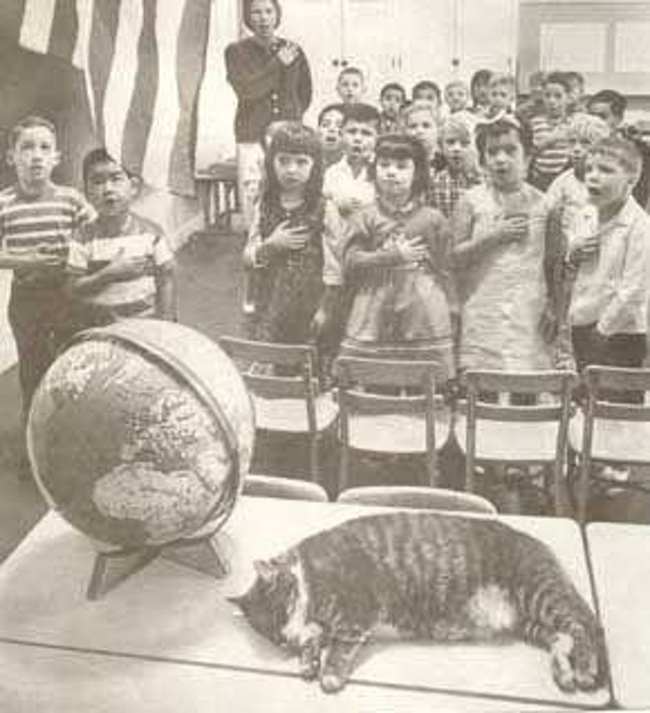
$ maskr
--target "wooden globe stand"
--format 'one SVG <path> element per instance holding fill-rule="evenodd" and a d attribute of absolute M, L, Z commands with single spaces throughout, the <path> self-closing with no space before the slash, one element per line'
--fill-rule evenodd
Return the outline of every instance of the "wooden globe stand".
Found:
<path fill-rule="evenodd" d="M 214 534 L 193 540 L 172 543 L 158 547 L 126 548 L 97 552 L 86 594 L 88 600 L 97 600 L 145 567 L 160 556 L 192 569 L 209 575 L 217 579 L 222 578 L 230 571 L 224 557 L 219 553 Z"/>

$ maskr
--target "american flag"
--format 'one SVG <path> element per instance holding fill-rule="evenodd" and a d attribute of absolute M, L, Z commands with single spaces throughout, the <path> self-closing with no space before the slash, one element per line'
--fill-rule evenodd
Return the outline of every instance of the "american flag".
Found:
<path fill-rule="evenodd" d="M 148 185 L 185 194 L 193 194 L 193 156 L 195 143 L 198 96 L 204 72 L 210 21 L 210 0 L 0 0 L 0 34 L 29 50 L 62 58 L 83 70 L 97 143 L 102 145 L 140 175 Z"/>

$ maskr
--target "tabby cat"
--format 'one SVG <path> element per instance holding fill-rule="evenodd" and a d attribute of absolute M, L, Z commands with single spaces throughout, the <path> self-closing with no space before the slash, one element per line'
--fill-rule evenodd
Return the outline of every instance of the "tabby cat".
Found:
<path fill-rule="evenodd" d="M 389 625 L 402 634 L 440 641 L 489 639 L 499 636 L 517 636 L 549 650 L 552 674 L 557 685 L 564 691 L 595 689 L 604 682 L 604 659 L 601 634 L 595 617 L 546 545 L 497 521 L 420 512 L 399 511 L 356 518 L 309 537 L 276 558 L 255 563 L 257 578 L 247 593 L 230 599 L 240 607 L 252 627 L 270 640 L 299 653 L 301 674 L 307 679 L 319 678 L 324 692 L 336 692 L 346 685 L 362 648 L 381 625 Z"/>

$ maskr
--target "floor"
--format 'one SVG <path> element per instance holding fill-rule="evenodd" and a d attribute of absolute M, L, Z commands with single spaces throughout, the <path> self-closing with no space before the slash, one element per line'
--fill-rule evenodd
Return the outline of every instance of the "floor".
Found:
<path fill-rule="evenodd" d="M 235 334 L 239 332 L 242 276 L 240 260 L 242 238 L 234 235 L 204 233 L 196 235 L 179 253 L 179 284 L 181 321 L 213 337 L 226 333 Z M 19 420 L 20 404 L 15 368 L 0 374 L 0 561 L 10 553 L 46 510 L 46 506 L 34 482 L 29 478 L 19 478 L 21 460 L 24 456 Z M 306 474 L 307 454 L 305 443 L 259 437 L 252 471 L 290 475 Z M 392 482 L 413 483 L 422 479 L 424 472 L 420 464 L 411 460 L 378 461 L 369 458 L 356 461 L 353 472 L 354 483 L 371 482 L 375 484 Z M 650 523 L 650 497 L 635 493 L 620 493 L 597 500 L 591 514 L 593 519 L 625 520 Z M 451 445 L 444 450 L 441 459 L 442 485 L 458 486 L 463 467 L 462 455 Z M 546 502 L 535 487 L 525 487 L 518 492 L 524 512 L 541 515 L 546 512 Z M 331 442 L 324 447 L 324 483 L 330 493 L 334 493 L 337 467 L 337 450 Z M 503 511 L 512 511 L 512 493 L 499 486 L 486 486 L 482 490 Z"/>

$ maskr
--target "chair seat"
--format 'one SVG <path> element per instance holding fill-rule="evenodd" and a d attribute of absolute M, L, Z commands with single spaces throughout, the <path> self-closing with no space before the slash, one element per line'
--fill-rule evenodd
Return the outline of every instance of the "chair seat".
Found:
<path fill-rule="evenodd" d="M 477 424 L 476 443 L 476 460 L 514 462 L 552 462 L 556 456 L 558 424 L 553 422 L 510 422 L 479 420 Z M 466 448 L 467 418 L 463 415 L 457 415 L 455 423 L 455 434 L 460 448 L 465 452 Z"/>
<path fill-rule="evenodd" d="M 592 458 L 596 460 L 615 461 L 626 463 L 643 463 L 650 462 L 650 423 L 646 422 L 623 421 L 597 418 L 594 422 L 594 427 L 592 447 Z M 583 412 L 578 412 L 571 420 L 569 426 L 569 442 L 572 449 L 579 453 L 582 451 L 584 416 Z"/>
<path fill-rule="evenodd" d="M 349 444 L 353 449 L 375 452 L 397 454 L 422 453 L 427 452 L 425 415 L 409 414 L 351 414 L 349 418 Z M 450 414 L 445 411 L 438 411 L 435 417 L 435 427 L 436 449 L 441 448 L 448 439 L 450 431 Z"/>
<path fill-rule="evenodd" d="M 253 399 L 257 428 L 270 431 L 281 431 L 291 433 L 308 433 L 310 429 L 308 424 L 306 403 L 304 399 L 265 398 L 253 394 Z M 321 432 L 333 425 L 338 415 L 338 405 L 334 400 L 331 392 L 325 392 L 316 397 L 315 404 L 317 431 Z"/>

